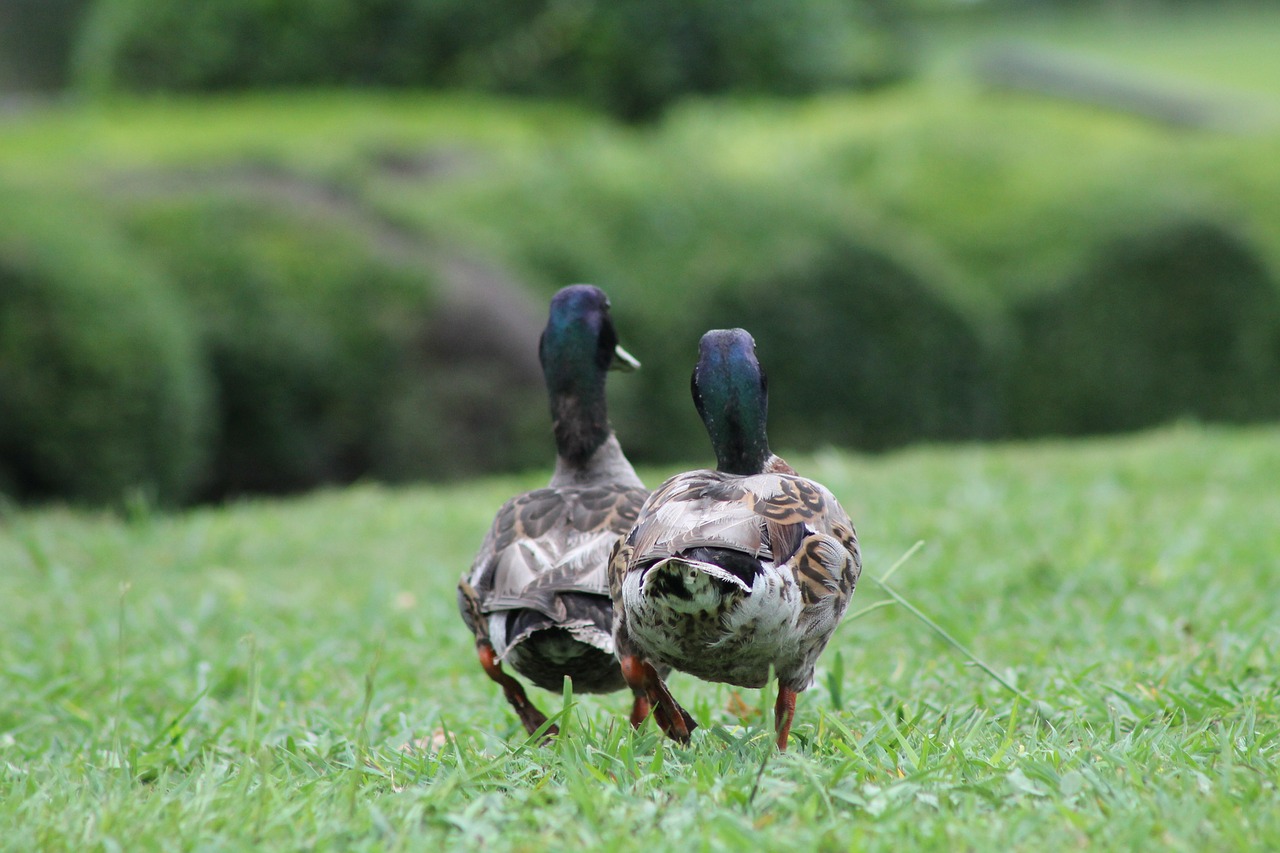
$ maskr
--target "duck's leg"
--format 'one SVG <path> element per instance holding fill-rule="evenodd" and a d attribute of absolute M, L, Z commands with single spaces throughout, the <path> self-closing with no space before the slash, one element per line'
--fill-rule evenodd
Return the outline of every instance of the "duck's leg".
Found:
<path fill-rule="evenodd" d="M 633 728 L 639 728 L 642 724 L 650 712 L 651 706 L 646 693 L 636 693 L 630 717 L 630 721 Z"/>
<path fill-rule="evenodd" d="M 674 698 L 651 664 L 645 664 L 655 686 L 654 691 L 656 698 L 650 700 L 654 705 L 654 716 L 659 725 L 668 736 L 682 744 L 689 744 L 690 734 L 698 725 L 688 713 Z"/>
<path fill-rule="evenodd" d="M 780 751 L 786 751 L 791 727 L 795 712 L 797 691 L 779 684 L 777 699 L 775 705 L 775 729 L 777 733 L 777 746 Z"/>
<path fill-rule="evenodd" d="M 637 727 L 644 718 L 644 714 L 637 716 L 642 701 L 647 709 L 651 705 L 655 720 L 663 732 L 678 743 L 687 744 L 690 739 L 690 732 L 698 727 L 696 722 L 676 701 L 652 665 L 635 654 L 627 654 L 620 658 L 623 675 L 636 696 L 636 703 L 633 709 L 632 722 Z"/>
<path fill-rule="evenodd" d="M 638 655 L 632 654 L 625 654 L 620 657 L 620 666 L 624 679 L 632 690 L 635 697 L 630 722 L 634 728 L 639 728 L 650 710 L 651 702 L 644 672 L 644 666 Z"/>
<path fill-rule="evenodd" d="M 530 701 L 523 687 L 516 679 L 504 672 L 493 647 L 487 640 L 477 640 L 477 650 L 481 664 L 488 676 L 502 686 L 505 696 L 516 712 L 528 733 L 532 735 L 547 721 L 547 717 Z M 551 725 L 546 732 L 547 737 L 558 735 L 558 727 Z"/>

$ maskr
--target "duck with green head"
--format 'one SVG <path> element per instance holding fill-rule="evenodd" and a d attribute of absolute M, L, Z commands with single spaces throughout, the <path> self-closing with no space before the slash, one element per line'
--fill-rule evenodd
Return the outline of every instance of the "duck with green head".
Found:
<path fill-rule="evenodd" d="M 707 680 L 747 687 L 763 687 L 772 668 L 779 685 L 774 721 L 778 748 L 786 749 L 798 694 L 811 684 L 816 662 L 846 609 L 862 567 L 855 527 L 830 491 L 820 484 L 802 477 L 770 450 L 767 435 L 767 383 L 751 336 L 742 329 L 710 331 L 703 336 L 692 380 L 693 399 L 710 437 L 718 468 L 681 473 L 658 487 L 641 508 L 635 526 L 615 550 L 610 562 L 610 586 L 615 608 L 614 637 L 623 673 L 636 695 L 652 704 L 657 724 L 673 739 L 686 743 L 696 724 L 671 696 L 660 671 L 671 667 Z"/>
<path fill-rule="evenodd" d="M 464 621 L 474 635 L 482 668 L 500 686 L 530 735 L 546 724 L 547 717 L 533 705 L 520 682 L 503 670 L 504 663 L 536 685 L 558 692 L 568 676 L 579 693 L 611 692 L 627 686 L 614 653 L 607 565 L 612 547 L 630 529 L 648 492 L 624 455 L 608 421 L 605 392 L 606 374 L 611 369 L 634 370 L 639 363 L 619 346 L 606 294 L 592 285 L 573 285 L 556 292 L 538 350 L 547 386 L 557 454 L 556 467 L 548 486 L 510 498 L 499 510 L 470 569 L 458 585 L 458 604 Z M 647 699 L 638 696 L 631 716 L 637 726 L 648 713 Z"/>

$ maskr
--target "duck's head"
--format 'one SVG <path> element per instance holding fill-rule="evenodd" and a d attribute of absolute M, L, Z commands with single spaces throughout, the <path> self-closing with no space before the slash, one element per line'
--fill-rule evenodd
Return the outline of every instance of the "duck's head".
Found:
<path fill-rule="evenodd" d="M 639 367 L 639 362 L 619 345 L 618 337 L 610 316 L 610 303 L 605 293 L 594 285 L 578 284 L 563 288 L 552 297 L 548 322 L 540 340 L 539 354 L 549 389 L 552 393 L 603 385 L 605 372 L 611 369 L 632 371 Z"/>
<path fill-rule="evenodd" d="M 711 439 L 720 472 L 745 475 L 761 473 L 771 455 L 767 437 L 767 381 L 765 373 L 756 356 L 754 338 L 743 329 L 711 330 L 701 338 L 698 361 L 692 376 L 692 391 L 695 404 Z"/>
<path fill-rule="evenodd" d="M 550 398 L 552 418 L 561 455 L 572 460 L 588 457 L 609 435 L 604 391 L 606 372 L 611 369 L 631 371 L 639 367 L 639 362 L 621 347 L 610 314 L 610 302 L 603 291 L 592 285 L 578 284 L 563 288 L 552 297 L 548 321 L 540 339 L 539 354 Z"/>

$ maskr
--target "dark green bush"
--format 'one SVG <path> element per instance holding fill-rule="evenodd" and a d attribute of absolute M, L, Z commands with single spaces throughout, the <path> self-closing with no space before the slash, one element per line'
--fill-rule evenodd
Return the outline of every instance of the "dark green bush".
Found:
<path fill-rule="evenodd" d="M 826 445 L 878 450 L 925 440 L 987 437 L 999 427 L 989 348 L 968 319 L 927 286 L 918 273 L 855 233 L 817 235 L 750 273 L 685 279 L 685 285 L 700 295 L 662 317 L 627 309 L 621 297 L 617 300 L 619 321 L 636 342 L 632 350 L 643 355 L 646 368 L 621 391 L 617 417 L 637 459 L 666 462 L 705 459 L 709 446 L 690 399 L 689 382 L 700 336 L 711 328 L 743 327 L 753 334 L 770 380 L 770 435 L 775 448 L 810 449 Z"/>
<path fill-rule="evenodd" d="M 1280 290 L 1247 242 L 1216 223 L 1194 219 L 1162 223 L 1127 239 L 1118 239 L 1098 252 L 1082 273 L 1062 288 L 1031 301 L 1019 310 L 1023 344 L 1020 355 L 1010 363 L 1011 426 L 1018 434 L 1078 434 L 1133 429 L 1184 416 L 1211 420 L 1248 421 L 1280 417 Z"/>
<path fill-rule="evenodd" d="M 797 93 L 833 86 L 865 85 L 901 75 L 904 53 L 882 3 L 865 0 L 520 0 L 480 4 L 467 0 L 275 0 L 97 0 L 78 50 L 78 78 L 89 87 L 133 90 L 202 91 L 285 85 L 361 85 L 455 87 L 575 98 L 627 118 L 648 118 L 681 94 L 730 92 Z"/>
<path fill-rule="evenodd" d="M 0 5 L 0 90 L 7 85 L 15 89 L 57 89 L 68 81 L 72 46 L 90 0 L 4 0 Z"/>
<path fill-rule="evenodd" d="M 526 366 L 511 364 L 482 321 L 462 316 L 458 307 L 441 299 L 434 271 L 383 254 L 370 236 L 320 199 L 282 202 L 243 193 L 228 192 L 132 201 L 132 232 L 159 259 L 198 310 L 201 338 L 216 377 L 219 427 L 211 478 L 202 494 L 214 498 L 246 492 L 285 492 L 368 476 L 386 480 L 437 478 L 545 462 L 545 454 L 534 456 L 523 420 L 540 391 Z M 287 187 L 274 194 L 287 200 Z"/>
<path fill-rule="evenodd" d="M 9 487 L 21 498 L 60 498 L 97 502 L 119 501 L 135 488 L 165 504 L 188 497 L 203 472 L 210 423 L 207 376 L 187 310 L 165 281 L 80 199 L 48 200 L 45 195 L 0 188 L 0 467 L 8 470 Z"/>
<path fill-rule="evenodd" d="M 989 437 L 997 427 L 997 408 L 989 354 L 969 320 L 932 291 L 918 273 L 866 242 L 851 235 L 835 237 L 795 264 L 761 271 L 757 277 L 720 289 L 700 325 L 740 326 L 752 332 L 770 380 L 770 430 L 783 445 L 810 448 L 825 445 L 881 450 L 923 440 L 950 440 Z"/>

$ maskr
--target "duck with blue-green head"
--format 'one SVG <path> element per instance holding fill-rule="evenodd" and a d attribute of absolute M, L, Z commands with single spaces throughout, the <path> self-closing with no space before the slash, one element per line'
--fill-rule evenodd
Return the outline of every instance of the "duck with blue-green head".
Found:
<path fill-rule="evenodd" d="M 787 748 L 797 695 L 812 683 L 816 663 L 846 609 L 861 571 L 860 549 L 851 519 L 826 487 L 802 476 L 770 450 L 767 435 L 767 383 L 751 335 L 742 329 L 712 330 L 702 337 L 692 381 L 693 400 L 712 442 L 717 469 L 685 472 L 664 482 L 641 507 L 635 526 L 615 550 L 610 562 L 610 587 L 615 607 L 614 638 L 624 676 L 637 696 L 651 703 L 658 726 L 672 738 L 686 743 L 697 724 L 672 697 L 661 671 L 672 667 L 705 680 L 761 688 L 773 671 L 779 682 L 774 724 L 778 748 Z"/>
<path fill-rule="evenodd" d="M 556 466 L 548 486 L 510 498 L 499 510 L 470 569 L 458 585 L 458 605 L 464 621 L 473 634 L 483 670 L 500 685 L 529 735 L 541 729 L 548 720 L 529 698 L 522 684 L 504 669 L 504 664 L 539 687 L 560 692 L 567 676 L 578 693 L 612 692 L 627 686 L 614 653 L 607 565 L 612 547 L 630 529 L 648 492 L 625 456 L 609 423 L 605 393 L 606 375 L 611 370 L 635 370 L 639 363 L 619 345 L 606 294 L 594 285 L 575 285 L 561 289 L 551 300 L 549 318 L 540 341 L 539 354 L 548 392 L 557 457 Z M 637 696 L 631 715 L 637 726 L 648 713 L 647 698 Z M 558 732 L 553 724 L 545 734 Z"/>

